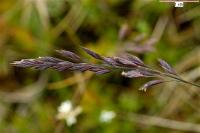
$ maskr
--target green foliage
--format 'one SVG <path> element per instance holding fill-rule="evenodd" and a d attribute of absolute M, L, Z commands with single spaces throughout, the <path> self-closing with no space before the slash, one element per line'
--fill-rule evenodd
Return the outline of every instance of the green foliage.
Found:
<path fill-rule="evenodd" d="M 132 46 L 146 46 L 145 41 L 152 37 L 158 37 L 158 42 L 153 46 L 155 51 L 141 52 L 143 53 L 131 52 L 142 58 L 146 63 L 156 67 L 156 58 L 163 58 L 174 66 L 179 63 L 184 56 L 198 47 L 199 43 L 199 22 L 200 24 L 199 14 L 195 15 L 196 12 L 200 10 L 198 5 L 194 4 L 188 4 L 182 9 L 174 9 L 171 4 L 161 3 L 155 0 L 79 0 L 1 0 L 0 3 L 0 75 L 0 99 L 3 104 L 0 104 L 0 132 L 34 133 L 37 132 L 45 133 L 56 132 L 81 132 L 112 133 L 121 132 L 125 133 L 136 132 L 170 132 L 175 129 L 165 129 L 158 128 L 159 124 L 154 127 L 150 124 L 145 126 L 139 122 L 130 120 L 129 116 L 117 114 L 131 113 L 161 116 L 178 120 L 190 120 L 194 123 L 199 121 L 197 114 L 198 103 L 190 106 L 180 106 L 177 112 L 173 110 L 173 102 L 180 103 L 181 99 L 169 100 L 176 97 L 168 85 L 163 85 L 152 89 L 146 93 L 141 92 L 136 89 L 146 80 L 141 78 L 140 80 L 122 78 L 118 72 L 100 76 L 89 73 L 57 72 L 52 70 L 48 70 L 44 72 L 17 68 L 10 65 L 10 62 L 24 58 L 34 58 L 40 56 L 59 56 L 53 51 L 57 49 L 64 49 L 74 51 L 83 55 L 80 46 L 87 47 L 103 55 L 111 56 L 115 54 L 119 54 L 125 47 L 127 42 L 132 42 L 138 36 L 144 34 L 144 38 L 136 43 L 132 43 Z M 74 101 L 83 108 L 82 112 L 77 118 L 77 123 L 69 128 L 66 124 L 64 120 L 56 120 L 58 106 L 66 99 Z M 107 123 L 103 123 L 98 120 L 102 110 L 112 110 L 118 115 L 111 121 Z M 167 17 L 169 20 L 165 27 L 163 32 L 159 38 L 154 32 L 157 23 L 161 17 Z M 120 28 L 124 23 L 128 24 L 130 32 L 124 40 L 119 40 L 118 35 Z M 44 78 L 49 82 L 43 82 L 45 87 L 30 87 L 36 83 L 44 74 L 48 75 Z M 199 65 L 197 60 L 191 67 L 179 71 L 184 72 Z M 199 100 L 197 96 L 191 91 L 191 102 Z M 38 95 L 29 96 L 40 88 L 43 90 L 38 90 Z M 77 90 L 81 90 L 81 88 L 85 88 L 83 92 L 77 94 Z M 94 62 L 96 62 L 86 55 L 85 57 Z M 172 89 L 179 88 L 173 85 Z M 19 98 L 25 98 L 20 102 Z M 188 103 L 188 99 L 183 102 Z M 40 82 L 39 86 L 44 85 Z M 194 107 L 196 112 L 193 111 Z"/>

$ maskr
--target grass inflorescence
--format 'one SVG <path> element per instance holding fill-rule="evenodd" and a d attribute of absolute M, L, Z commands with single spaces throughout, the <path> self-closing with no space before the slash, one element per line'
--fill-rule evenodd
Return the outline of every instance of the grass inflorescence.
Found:
<path fill-rule="evenodd" d="M 53 57 L 41 57 L 34 59 L 23 59 L 19 61 L 16 61 L 12 63 L 11 64 L 18 67 L 28 68 L 32 68 L 40 70 L 42 70 L 50 68 L 54 69 L 58 71 L 79 71 L 83 72 L 85 71 L 89 71 L 93 72 L 97 74 L 102 74 L 109 73 L 117 69 L 121 71 L 121 75 L 128 78 L 151 77 L 155 78 L 155 79 L 148 82 L 143 85 L 139 90 L 141 90 L 145 91 L 152 86 L 166 82 L 171 82 L 173 81 L 180 82 L 192 85 L 198 87 L 200 87 L 200 85 L 187 81 L 181 78 L 171 66 L 165 61 L 161 59 L 158 59 L 159 64 L 163 71 L 158 71 L 160 70 L 153 69 L 147 65 L 140 59 L 136 56 L 128 54 L 124 54 L 124 55 L 120 57 L 116 56 L 110 57 L 103 56 L 95 52 L 83 47 L 83 50 L 89 55 L 96 59 L 101 61 L 101 64 L 96 64 L 90 63 L 83 61 L 80 56 L 72 52 L 63 50 L 56 50 L 56 52 L 65 57 L 69 60 L 68 61 Z"/>

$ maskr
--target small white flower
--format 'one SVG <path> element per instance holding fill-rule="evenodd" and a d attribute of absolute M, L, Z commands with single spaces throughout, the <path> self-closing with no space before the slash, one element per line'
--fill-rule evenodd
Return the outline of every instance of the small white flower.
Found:
<path fill-rule="evenodd" d="M 112 119 L 116 117 L 116 113 L 112 111 L 104 110 L 103 110 L 100 115 L 100 121 L 102 122 L 106 122 L 104 123 L 109 122 L 112 120 Z"/>
<path fill-rule="evenodd" d="M 62 103 L 61 104 L 58 108 L 58 113 L 57 118 L 60 119 L 65 119 L 68 126 L 70 126 L 76 123 L 77 122 L 76 117 L 82 112 L 82 108 L 79 106 L 78 106 L 74 108 L 73 107 L 71 101 L 67 100 L 68 101 L 65 101 Z"/>

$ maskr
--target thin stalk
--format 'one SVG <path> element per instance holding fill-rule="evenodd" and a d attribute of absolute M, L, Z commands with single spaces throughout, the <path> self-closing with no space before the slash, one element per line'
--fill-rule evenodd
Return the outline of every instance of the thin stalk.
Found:
<path fill-rule="evenodd" d="M 187 81 L 183 79 L 178 76 L 162 72 L 155 70 L 149 67 L 145 67 L 141 66 L 137 67 L 134 69 L 135 68 L 131 68 L 125 67 L 115 66 L 116 69 L 125 70 L 138 70 L 138 68 L 141 70 L 149 70 L 151 72 L 155 72 L 153 73 L 157 75 L 154 77 L 162 77 L 159 75 L 161 75 L 174 79 L 183 83 L 192 85 L 200 88 L 200 85 L 192 82 Z"/>
<path fill-rule="evenodd" d="M 148 69 L 152 71 L 160 74 L 171 78 L 175 79 L 184 83 L 192 85 L 200 88 L 200 85 L 192 82 L 187 81 L 183 79 L 178 76 L 166 73 L 161 72 L 156 70 L 154 70 L 148 67 Z"/>
<path fill-rule="evenodd" d="M 187 81 L 181 78 L 175 77 L 177 76 L 173 76 L 169 74 L 167 74 L 165 72 L 165 76 L 175 79 L 184 83 L 192 85 L 200 88 L 200 85 L 192 82 Z"/>

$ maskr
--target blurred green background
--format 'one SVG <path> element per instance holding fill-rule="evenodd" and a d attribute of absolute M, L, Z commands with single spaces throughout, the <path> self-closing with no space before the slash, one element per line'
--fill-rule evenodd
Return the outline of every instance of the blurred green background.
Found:
<path fill-rule="evenodd" d="M 63 133 L 67 132 L 80 133 L 122 133 L 145 132 L 200 132 L 200 93 L 199 88 L 172 83 L 163 84 L 148 90 L 145 94 L 137 89 L 148 80 L 144 79 L 130 79 L 124 78 L 117 72 L 98 76 L 87 72 L 83 73 L 71 72 L 57 72 L 52 70 L 38 71 L 30 69 L 23 69 L 10 66 L 11 62 L 25 58 L 36 58 L 40 56 L 50 56 L 61 57 L 55 53 L 55 49 L 63 49 L 72 51 L 78 53 L 92 62 L 96 62 L 80 51 L 80 46 L 84 46 L 93 50 L 100 54 L 109 56 L 116 55 L 122 52 L 129 52 L 141 58 L 147 64 L 153 67 L 157 68 L 157 58 L 162 58 L 172 64 L 178 73 L 186 79 L 197 83 L 200 78 L 200 8 L 199 3 L 185 3 L 184 8 L 174 8 L 174 3 L 161 3 L 157 0 L 1 0 L 0 3 L 0 116 L 0 133 L 34 133 L 38 132 L 43 133 Z M 74 101 L 82 108 L 82 112 L 77 116 L 77 121 L 73 126 L 68 126 L 64 120 L 57 120 L 58 108 L 61 103 L 67 100 Z M 113 111 L 116 115 L 112 120 L 105 122 L 99 120 L 103 110 Z"/>

